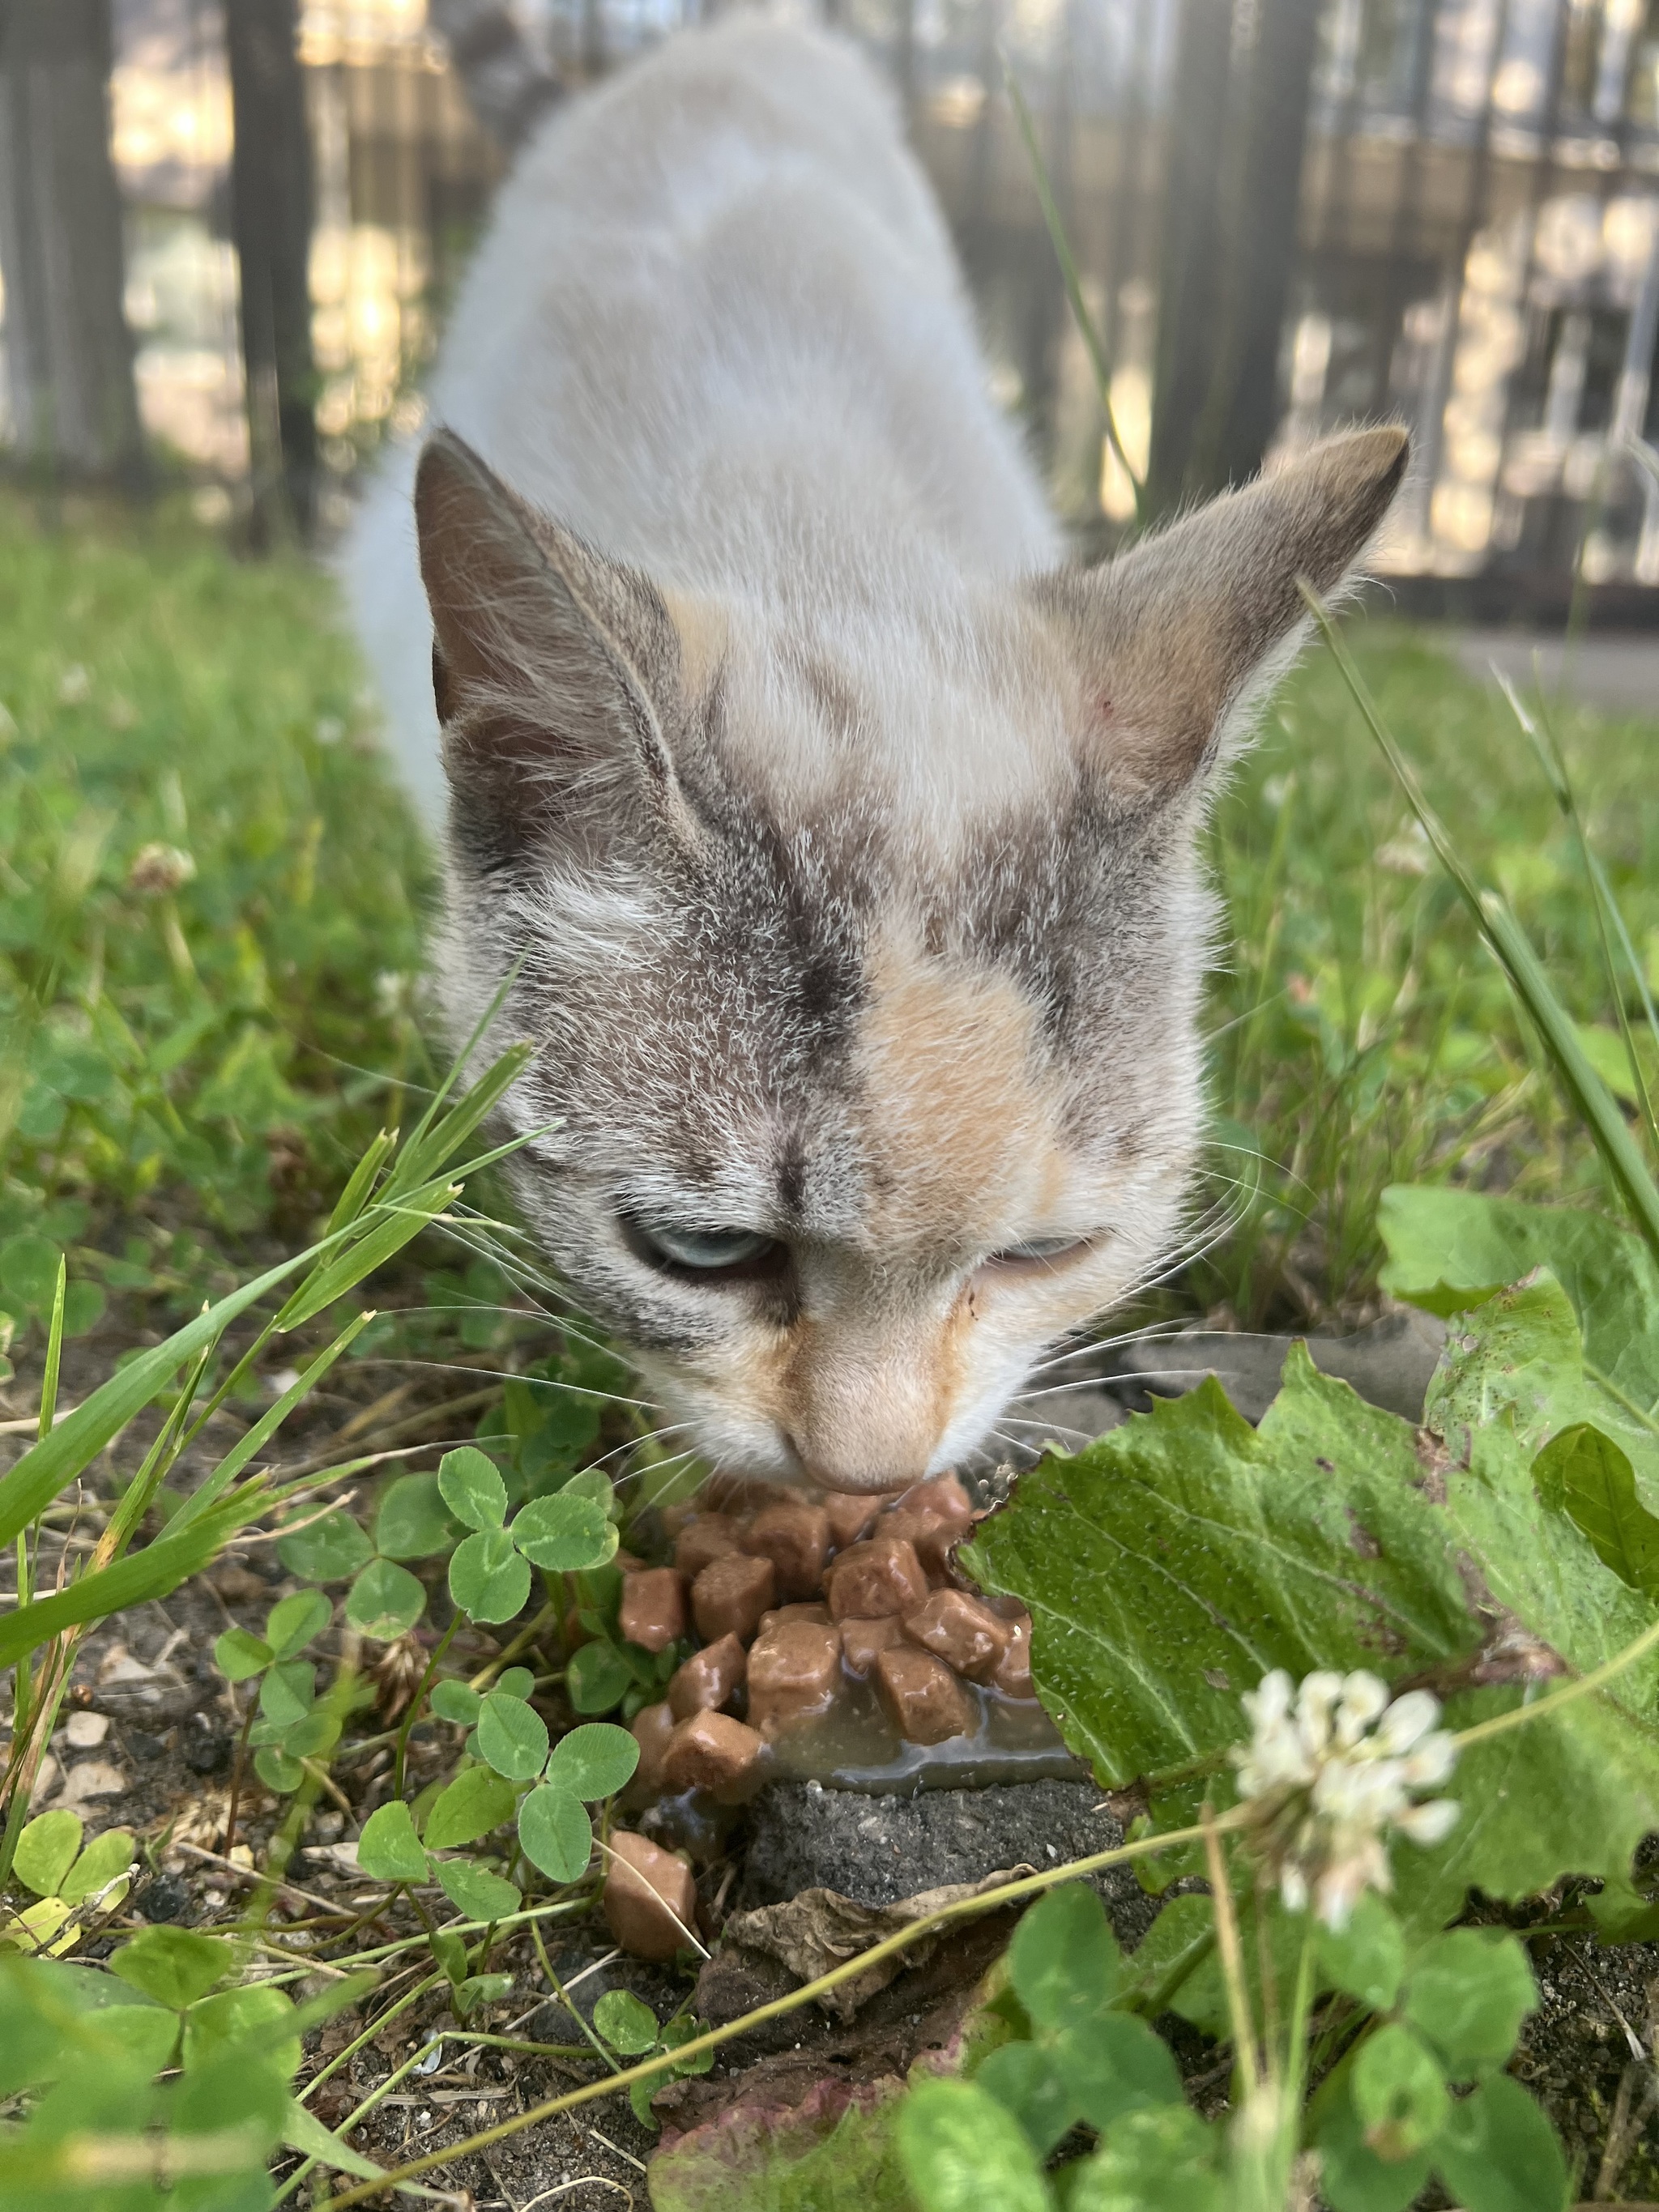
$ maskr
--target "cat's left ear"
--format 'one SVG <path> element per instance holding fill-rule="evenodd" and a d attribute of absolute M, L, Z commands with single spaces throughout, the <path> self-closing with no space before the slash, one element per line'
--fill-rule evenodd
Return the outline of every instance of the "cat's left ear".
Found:
<path fill-rule="evenodd" d="M 1297 580 L 1327 594 L 1338 587 L 1375 533 L 1405 473 L 1409 442 L 1405 430 L 1386 427 L 1332 440 L 1304 453 L 1242 490 L 1225 494 L 1098 568 L 1043 578 L 1035 587 L 1041 605 L 1063 625 L 1068 657 L 1083 675 L 1084 756 L 1103 773 L 1108 787 L 1129 805 L 1172 797 L 1192 787 L 1249 733 L 1251 708 L 1293 656 L 1310 620 Z"/>

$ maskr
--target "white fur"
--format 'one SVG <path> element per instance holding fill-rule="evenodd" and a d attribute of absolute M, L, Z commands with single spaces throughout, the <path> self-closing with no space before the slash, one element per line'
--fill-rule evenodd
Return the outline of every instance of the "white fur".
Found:
<path fill-rule="evenodd" d="M 891 709 L 879 734 L 898 795 L 939 820 L 951 787 L 980 763 L 991 787 L 1042 772 L 1008 741 L 1009 720 L 981 704 L 986 673 L 963 592 L 1054 563 L 1057 531 L 1014 434 L 994 404 L 951 250 L 927 184 L 903 145 L 890 97 L 848 46 L 812 33 L 742 20 L 680 37 L 545 125 L 502 190 L 489 232 L 463 284 L 428 390 L 431 419 L 456 429 L 523 496 L 606 553 L 639 565 L 663 586 L 752 610 L 757 626 L 817 635 L 862 692 Z M 382 691 L 399 768 L 430 819 L 441 817 L 443 790 L 428 675 L 430 627 L 418 576 L 410 496 L 417 440 L 392 452 L 350 535 L 343 569 L 358 629 Z M 785 711 L 770 720 L 771 780 L 807 792 L 828 772 L 821 720 Z M 931 672 L 912 671 L 915 610 L 926 608 L 937 647 Z M 941 712 L 940 674 L 957 707 Z"/>

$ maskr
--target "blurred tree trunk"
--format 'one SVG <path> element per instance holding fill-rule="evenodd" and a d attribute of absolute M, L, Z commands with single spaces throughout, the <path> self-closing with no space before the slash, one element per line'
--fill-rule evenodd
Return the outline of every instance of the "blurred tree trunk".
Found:
<path fill-rule="evenodd" d="M 1241 112 L 1228 94 L 1235 70 L 1231 0 L 1183 0 L 1166 166 L 1164 228 L 1148 506 L 1154 517 L 1248 479 L 1258 470 L 1279 418 L 1279 342 L 1297 255 L 1299 202 L 1321 0 L 1259 0 Z"/>
<path fill-rule="evenodd" d="M 5 286 L 5 335 L 11 405 L 20 457 L 55 477 L 114 480 L 137 490 L 145 473 L 130 334 L 125 319 L 122 215 L 111 151 L 107 84 L 111 61 L 109 0 L 0 0 L 0 269 Z"/>
<path fill-rule="evenodd" d="M 312 158 L 297 40 L 296 0 L 227 0 L 225 19 L 234 121 L 231 178 L 232 230 L 240 270 L 240 313 L 253 499 L 252 536 L 262 546 L 291 532 L 309 536 L 316 514 L 318 453 L 308 263 L 312 216 Z"/>
<path fill-rule="evenodd" d="M 1279 371 L 1281 337 L 1298 252 L 1300 196 L 1321 0 L 1260 0 L 1242 159 L 1237 234 L 1229 259 L 1231 276 L 1226 338 L 1210 412 L 1214 428 L 1200 444 L 1206 490 L 1244 482 L 1258 471 L 1279 418 Z"/>
<path fill-rule="evenodd" d="M 1170 514 L 1188 495 L 1194 447 L 1212 387 L 1220 336 L 1223 254 L 1221 197 L 1232 28 L 1231 0 L 1182 0 L 1177 30 L 1174 74 L 1166 128 L 1158 315 L 1152 419 L 1145 501 L 1149 520 Z"/>

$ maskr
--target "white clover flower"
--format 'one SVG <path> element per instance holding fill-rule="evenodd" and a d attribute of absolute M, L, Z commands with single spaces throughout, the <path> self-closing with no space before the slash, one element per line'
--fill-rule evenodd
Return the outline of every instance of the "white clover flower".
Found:
<path fill-rule="evenodd" d="M 1425 1846 L 1443 1839 L 1459 1816 L 1455 1801 L 1419 1798 L 1449 1778 L 1457 1758 L 1454 1736 L 1437 1729 L 1440 1703 L 1428 1692 L 1413 1691 L 1391 1701 L 1385 1684 L 1369 1672 L 1315 1671 L 1297 1689 L 1286 1671 L 1275 1669 L 1241 1700 L 1253 1726 L 1250 1741 L 1233 1751 L 1241 1799 L 1253 1809 L 1250 1830 L 1256 1850 L 1277 1878 L 1287 1908 L 1300 1912 L 1312 1901 L 1319 1918 L 1340 1929 L 1366 1888 L 1390 1889 L 1388 1838 L 1392 1831 Z"/>

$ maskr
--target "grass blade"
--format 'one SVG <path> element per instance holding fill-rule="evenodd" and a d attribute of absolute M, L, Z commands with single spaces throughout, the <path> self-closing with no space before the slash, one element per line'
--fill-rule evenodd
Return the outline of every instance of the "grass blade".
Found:
<path fill-rule="evenodd" d="M 414 1194 L 409 1200 L 386 1212 L 345 1250 L 319 1268 L 297 1289 L 276 1317 L 274 1328 L 287 1332 L 313 1318 L 413 1240 L 460 1192 L 460 1183 L 442 1183 Z"/>
<path fill-rule="evenodd" d="M 60 1255 L 49 1327 L 37 1433 L 41 1438 L 49 1435 L 54 1421 L 59 1383 L 66 1297 L 66 1260 Z"/>
<path fill-rule="evenodd" d="M 1015 72 L 1005 55 L 1001 62 L 1005 84 L 1025 149 L 1046 225 L 1060 269 L 1066 296 L 1091 367 L 1109 445 L 1129 480 L 1135 500 L 1137 523 L 1144 522 L 1144 483 L 1129 459 L 1118 431 L 1110 392 L 1113 369 L 1103 342 L 1083 295 L 1080 278 L 1037 139 L 1034 121 Z"/>
<path fill-rule="evenodd" d="M 368 1202 L 375 1176 L 398 1139 L 396 1131 L 381 1130 L 359 1160 L 337 1201 L 328 1224 L 329 1234 L 345 1228 L 356 1219 Z"/>
<path fill-rule="evenodd" d="M 277 1265 L 210 1306 L 161 1344 L 118 1370 L 28 1450 L 0 1480 L 0 1543 L 8 1542 L 56 1497 L 185 1365 L 212 1344 L 229 1322 L 316 1258 L 326 1246 L 315 1246 Z"/>
<path fill-rule="evenodd" d="M 1542 1041 L 1565 1092 L 1582 1117 L 1646 1243 L 1659 1259 L 1659 1189 L 1612 1093 L 1592 1066 L 1578 1039 L 1573 1020 L 1560 1003 L 1516 918 L 1503 899 L 1480 887 L 1466 866 L 1372 700 L 1325 601 L 1304 579 L 1298 586 L 1363 719 L 1382 752 L 1446 872 L 1456 887 Z"/>
<path fill-rule="evenodd" d="M 1507 677 L 1499 673 L 1498 681 L 1513 714 L 1544 766 L 1559 808 L 1570 830 L 1589 884 L 1606 981 L 1613 1006 L 1640 1114 L 1651 1146 L 1659 1156 L 1659 1125 L 1626 1006 L 1613 945 L 1614 927 L 1628 949 L 1628 934 L 1604 873 L 1592 852 L 1560 744 L 1540 689 L 1540 727 L 1534 726 Z M 1638 966 L 1635 969 L 1650 1024 L 1654 1012 Z"/>

